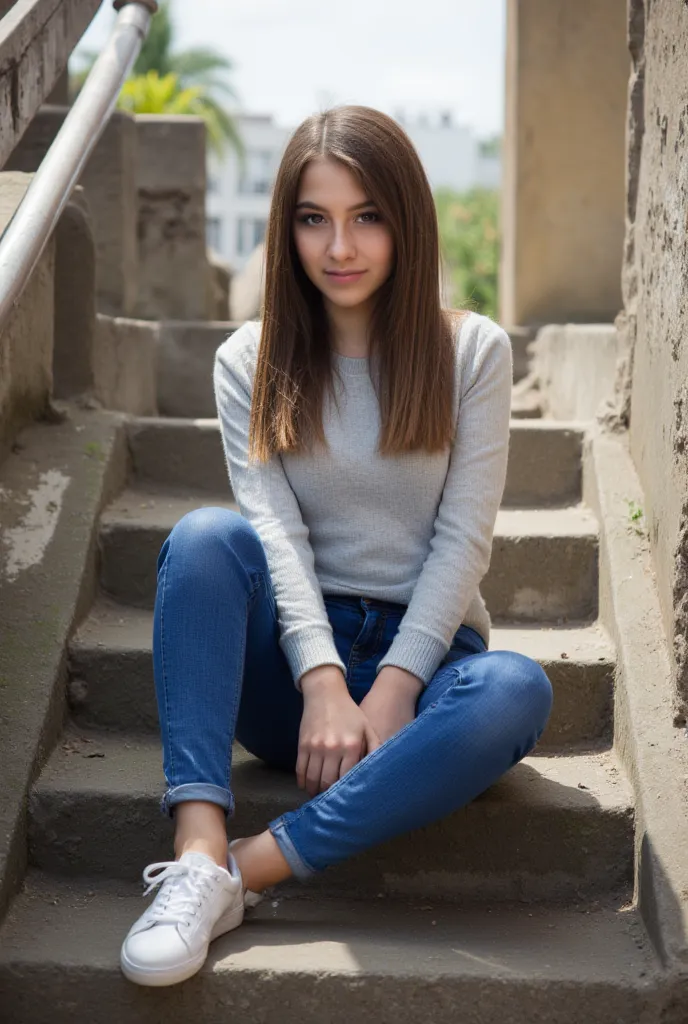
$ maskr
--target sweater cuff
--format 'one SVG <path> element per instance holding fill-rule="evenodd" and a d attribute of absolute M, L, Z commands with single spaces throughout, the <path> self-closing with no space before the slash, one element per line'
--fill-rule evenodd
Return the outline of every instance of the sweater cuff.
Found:
<path fill-rule="evenodd" d="M 321 628 L 316 626 L 304 628 L 292 633 L 286 637 L 281 637 L 279 642 L 290 668 L 296 689 L 301 693 L 300 679 L 306 672 L 321 665 L 331 664 L 340 668 L 346 677 L 346 668 L 338 653 L 335 645 L 331 628 Z"/>
<path fill-rule="evenodd" d="M 391 665 L 404 669 L 422 680 L 427 687 L 450 646 L 444 642 L 419 630 L 406 627 L 398 631 L 384 658 L 378 663 L 377 674 L 386 665 Z"/>

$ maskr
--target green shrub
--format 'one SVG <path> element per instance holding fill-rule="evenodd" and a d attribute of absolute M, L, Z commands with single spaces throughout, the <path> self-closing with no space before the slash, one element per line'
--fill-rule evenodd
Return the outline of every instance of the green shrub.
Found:
<path fill-rule="evenodd" d="M 500 242 L 498 224 L 499 191 L 476 188 L 461 194 L 446 187 L 435 190 L 434 196 L 438 219 L 443 260 L 447 271 L 449 290 L 448 300 L 451 306 L 471 309 L 495 318 L 498 310 L 498 274 Z"/>

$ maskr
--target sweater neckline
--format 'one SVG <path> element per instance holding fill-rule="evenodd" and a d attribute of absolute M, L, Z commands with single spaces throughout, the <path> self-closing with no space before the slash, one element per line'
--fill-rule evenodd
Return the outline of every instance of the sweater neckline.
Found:
<path fill-rule="evenodd" d="M 369 373 L 369 366 L 370 360 L 368 356 L 358 357 L 347 356 L 333 350 L 332 354 L 338 366 L 343 373 L 349 375 L 364 375 Z"/>

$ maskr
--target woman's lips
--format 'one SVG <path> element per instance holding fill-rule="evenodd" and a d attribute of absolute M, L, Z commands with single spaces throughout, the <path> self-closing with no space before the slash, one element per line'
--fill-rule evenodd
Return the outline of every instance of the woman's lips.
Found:
<path fill-rule="evenodd" d="M 333 281 L 340 283 L 348 283 L 358 281 L 366 271 L 362 271 L 358 272 L 341 274 L 336 272 L 325 272 Z"/>

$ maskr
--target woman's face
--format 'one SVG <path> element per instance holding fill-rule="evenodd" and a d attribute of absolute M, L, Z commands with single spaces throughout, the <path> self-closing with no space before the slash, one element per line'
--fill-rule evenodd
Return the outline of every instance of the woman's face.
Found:
<path fill-rule="evenodd" d="M 394 246 L 389 228 L 352 173 L 342 163 L 326 158 L 319 158 L 308 162 L 302 172 L 299 187 L 293 229 L 294 242 L 305 272 L 314 285 L 322 292 L 325 300 L 337 306 L 351 308 L 364 304 L 388 278 L 393 268 Z"/>

